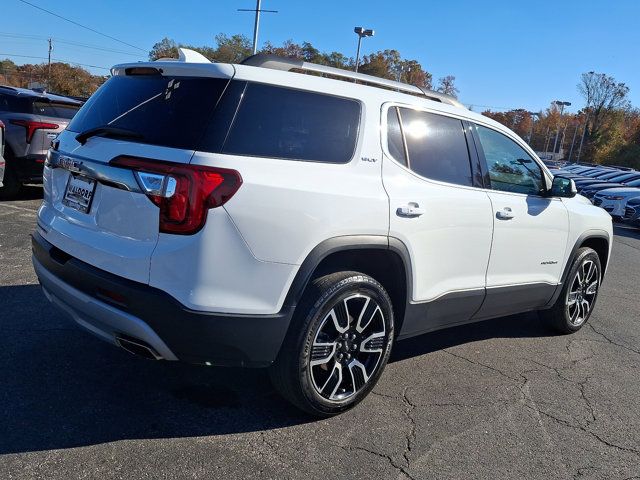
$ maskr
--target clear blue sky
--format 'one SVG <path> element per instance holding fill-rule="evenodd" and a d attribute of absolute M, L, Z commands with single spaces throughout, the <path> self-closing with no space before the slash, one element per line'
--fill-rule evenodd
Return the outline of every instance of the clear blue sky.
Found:
<path fill-rule="evenodd" d="M 285 40 L 308 41 L 321 50 L 336 50 L 355 57 L 356 35 L 351 31 L 356 24 L 375 29 L 375 37 L 363 40 L 363 53 L 385 49 L 398 49 L 405 58 L 417 59 L 435 78 L 454 74 L 463 103 L 500 109 L 519 107 L 534 110 L 545 109 L 553 99 L 572 101 L 571 111 L 579 110 L 583 102 L 575 88 L 581 73 L 592 70 L 609 74 L 631 87 L 630 99 L 635 106 L 640 106 L 640 0 L 474 0 L 340 1 L 263 0 L 262 8 L 278 10 L 278 14 L 263 14 L 259 41 L 278 44 Z M 213 46 L 216 33 L 252 35 L 253 17 L 251 13 L 236 12 L 237 8 L 253 8 L 256 0 L 102 0 L 28 0 L 35 4 L 146 50 L 165 35 L 179 42 Z M 127 52 L 133 55 L 95 50 L 54 42 L 53 58 L 106 67 L 125 61 L 146 59 L 145 53 L 75 26 L 16 0 L 1 0 L 0 53 L 46 57 L 46 36 Z M 18 63 L 32 63 L 40 60 L 12 57 Z M 17 38 L 5 34 L 31 35 L 42 38 Z M 96 74 L 107 70 L 88 68 Z"/>

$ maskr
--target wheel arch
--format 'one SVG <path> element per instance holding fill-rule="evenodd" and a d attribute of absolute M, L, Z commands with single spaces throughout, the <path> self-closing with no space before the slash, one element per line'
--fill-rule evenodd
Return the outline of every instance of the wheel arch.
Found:
<path fill-rule="evenodd" d="M 584 239 L 578 248 L 587 247 L 591 248 L 597 252 L 602 268 L 603 278 L 606 271 L 609 257 L 609 247 L 610 245 L 608 236 L 601 235 L 603 236 L 590 236 Z"/>
<path fill-rule="evenodd" d="M 610 235 L 606 231 L 600 230 L 593 230 L 585 232 L 579 236 L 574 245 L 567 258 L 560 282 L 556 287 L 555 291 L 550 301 L 546 304 L 545 308 L 549 308 L 555 304 L 570 271 L 572 263 L 577 251 L 581 248 L 586 247 L 592 248 L 598 255 L 602 268 L 602 277 L 603 279 L 608 264 L 611 241 Z"/>
<path fill-rule="evenodd" d="M 324 241 L 317 245 L 307 256 L 300 267 L 285 298 L 284 306 L 295 306 L 301 298 L 307 285 L 313 278 L 338 271 L 351 270 L 358 271 L 369 275 L 381 283 L 390 295 L 394 310 L 396 333 L 401 330 L 407 304 L 412 292 L 412 274 L 410 258 L 407 247 L 400 240 L 386 236 L 366 235 L 334 237 Z"/>

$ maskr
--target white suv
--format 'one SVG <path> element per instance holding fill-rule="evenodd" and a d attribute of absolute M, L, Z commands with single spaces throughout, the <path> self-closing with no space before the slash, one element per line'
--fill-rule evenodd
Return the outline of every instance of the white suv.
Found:
<path fill-rule="evenodd" d="M 181 51 L 181 60 L 117 65 L 112 76 L 89 100 L 51 147 L 44 172 L 45 194 L 33 240 L 33 265 L 47 297 L 85 328 L 104 339 L 145 357 L 213 365 L 269 366 L 276 389 L 296 405 L 315 415 L 334 415 L 358 403 L 374 387 L 389 357 L 393 341 L 451 326 L 537 309 L 561 332 L 577 331 L 591 314 L 610 254 L 612 235 L 611 216 L 576 194 L 572 180 L 553 176 L 520 137 L 494 121 L 466 109 L 452 98 L 413 86 L 290 59 L 257 55 L 238 65 L 212 64 L 193 52 Z"/>

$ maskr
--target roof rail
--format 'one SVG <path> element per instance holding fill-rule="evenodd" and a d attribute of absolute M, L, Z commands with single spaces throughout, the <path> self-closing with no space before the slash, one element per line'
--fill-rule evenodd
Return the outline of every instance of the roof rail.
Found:
<path fill-rule="evenodd" d="M 242 65 L 252 66 L 285 71 L 296 69 L 311 72 L 315 72 L 350 79 L 388 88 L 402 92 L 425 96 L 428 99 L 451 105 L 460 108 L 467 108 L 452 96 L 413 85 L 364 74 L 353 72 L 346 70 L 328 66 L 306 62 L 300 59 L 283 57 L 277 55 L 260 53 L 248 57 L 241 62 Z"/>

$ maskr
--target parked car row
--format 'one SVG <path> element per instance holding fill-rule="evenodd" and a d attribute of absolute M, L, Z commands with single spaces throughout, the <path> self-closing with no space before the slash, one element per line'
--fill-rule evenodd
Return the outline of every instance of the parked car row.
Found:
<path fill-rule="evenodd" d="M 574 180 L 578 191 L 581 195 L 591 200 L 593 204 L 606 210 L 615 220 L 624 221 L 635 226 L 640 226 L 640 221 L 637 217 L 640 213 L 640 171 L 625 167 L 601 165 L 569 164 L 553 169 L 554 173 Z"/>
<path fill-rule="evenodd" d="M 47 151 L 53 139 L 64 129 L 83 103 L 73 98 L 21 88 L 0 85 L 0 126 L 0 141 L 4 136 L 4 161 L 0 145 L 0 197 L 9 198 L 17 195 L 23 184 L 42 183 L 43 167 Z M 4 180 L 2 173 L 4 169 Z"/>

